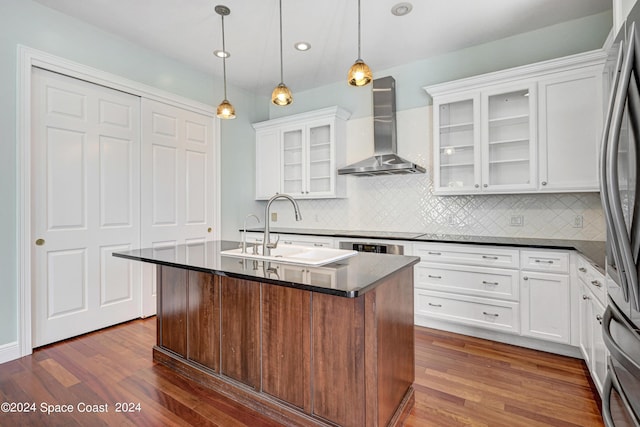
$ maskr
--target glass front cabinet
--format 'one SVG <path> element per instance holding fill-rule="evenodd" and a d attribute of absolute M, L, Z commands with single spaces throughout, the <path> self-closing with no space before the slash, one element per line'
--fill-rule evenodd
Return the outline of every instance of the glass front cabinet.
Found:
<path fill-rule="evenodd" d="M 496 87 L 470 93 L 444 96 L 434 101 L 433 107 L 435 128 L 434 137 L 434 194 L 468 194 L 484 192 L 511 192 L 535 188 L 535 151 L 536 147 L 535 116 L 535 84 L 528 84 L 514 87 Z"/>
<path fill-rule="evenodd" d="M 267 199 L 278 193 L 288 194 L 297 199 L 335 198 L 344 196 L 344 177 L 337 176 L 337 168 L 344 165 L 346 122 L 350 113 L 337 107 L 332 107 L 254 124 L 256 131 L 256 200 Z"/>
<path fill-rule="evenodd" d="M 603 117 L 603 68 L 607 54 L 593 51 L 439 84 L 424 88 L 433 100 L 433 193 L 437 195 L 478 194 L 511 194 L 541 192 L 599 192 L 598 158 Z"/>

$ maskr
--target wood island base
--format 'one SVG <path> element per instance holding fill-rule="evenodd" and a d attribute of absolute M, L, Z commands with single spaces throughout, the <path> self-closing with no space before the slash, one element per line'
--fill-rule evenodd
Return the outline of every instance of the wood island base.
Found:
<path fill-rule="evenodd" d="M 298 288 L 174 267 L 159 265 L 157 270 L 158 286 L 158 337 L 153 352 L 154 360 L 196 382 L 287 426 L 312 426 L 379 427 L 400 425 L 414 404 L 414 316 L 413 265 L 408 265 L 382 278 L 369 290 L 352 298 Z"/>

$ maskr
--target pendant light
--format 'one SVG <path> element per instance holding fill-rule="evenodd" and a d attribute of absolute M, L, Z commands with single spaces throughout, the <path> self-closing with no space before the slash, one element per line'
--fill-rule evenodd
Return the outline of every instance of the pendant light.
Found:
<path fill-rule="evenodd" d="M 281 81 L 273 91 L 272 94 L 272 103 L 279 106 L 285 106 L 291 104 L 293 100 L 291 92 L 288 87 L 284 84 L 283 73 L 283 58 L 282 25 L 282 0 L 279 0 L 279 17 L 280 21 L 279 25 L 280 33 L 280 73 Z"/>
<path fill-rule="evenodd" d="M 221 5 L 217 5 L 215 8 L 215 12 L 221 16 L 222 28 L 222 51 L 220 55 L 223 60 L 224 97 L 224 99 L 217 108 L 216 114 L 219 119 L 233 119 L 236 117 L 234 108 L 231 103 L 227 99 L 226 74 L 226 59 L 229 55 L 226 49 L 225 42 L 224 21 L 224 17 L 230 14 L 230 10 L 228 7 Z"/>
<path fill-rule="evenodd" d="M 369 67 L 361 58 L 361 13 L 360 0 L 358 0 L 358 58 L 348 71 L 348 84 L 352 86 L 364 86 L 368 84 L 372 81 L 372 73 Z"/>

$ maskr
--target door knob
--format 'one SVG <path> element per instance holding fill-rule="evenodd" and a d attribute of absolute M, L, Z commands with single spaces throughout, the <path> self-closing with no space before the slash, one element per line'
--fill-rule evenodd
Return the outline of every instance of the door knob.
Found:
<path fill-rule="evenodd" d="M 211 233 L 212 232 L 212 228 L 210 226 L 207 230 L 208 233 Z"/>
<path fill-rule="evenodd" d="M 40 238 L 36 240 L 35 243 L 38 246 L 43 246 L 45 244 L 45 240 Z"/>

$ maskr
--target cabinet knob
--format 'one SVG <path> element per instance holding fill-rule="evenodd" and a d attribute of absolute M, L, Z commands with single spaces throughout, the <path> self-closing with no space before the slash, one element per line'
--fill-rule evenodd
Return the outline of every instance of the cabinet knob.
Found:
<path fill-rule="evenodd" d="M 602 282 L 601 284 L 598 280 L 595 280 L 591 281 L 591 284 L 599 288 L 602 287 Z"/>
<path fill-rule="evenodd" d="M 582 273 L 586 273 L 587 272 L 586 268 L 582 267 L 580 267 L 579 266 L 578 271 Z"/>
<path fill-rule="evenodd" d="M 582 299 L 585 300 L 589 300 L 590 298 L 590 297 L 586 295 L 582 295 Z"/>
<path fill-rule="evenodd" d="M 541 184 L 542 186 L 546 186 L 547 184 L 547 182 L 546 181 L 542 181 Z"/>
<path fill-rule="evenodd" d="M 479 184 L 475 184 L 475 188 L 479 188 L 481 186 Z"/>
<path fill-rule="evenodd" d="M 528 281 L 529 279 L 526 275 L 525 277 L 524 275 L 523 280 Z"/>
<path fill-rule="evenodd" d="M 38 246 L 43 246 L 45 244 L 45 240 L 40 238 L 36 240 L 35 243 Z"/>
<path fill-rule="evenodd" d="M 483 187 L 486 188 L 488 187 L 488 184 L 484 184 Z"/>
<path fill-rule="evenodd" d="M 210 227 L 208 227 L 207 232 L 210 233 L 212 232 L 212 228 Z"/>
<path fill-rule="evenodd" d="M 600 324 L 602 324 L 603 316 L 599 315 L 598 316 L 597 314 L 596 319 Z"/>

